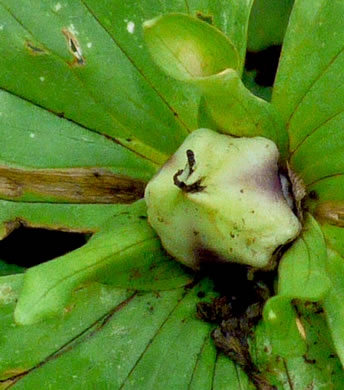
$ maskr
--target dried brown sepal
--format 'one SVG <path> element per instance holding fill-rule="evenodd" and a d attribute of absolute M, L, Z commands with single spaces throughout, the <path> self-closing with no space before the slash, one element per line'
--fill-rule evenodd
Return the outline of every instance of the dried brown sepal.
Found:
<path fill-rule="evenodd" d="M 301 221 L 303 220 L 302 203 L 302 201 L 306 195 L 306 187 L 301 177 L 294 172 L 291 168 L 288 162 L 287 161 L 287 166 L 288 174 L 292 187 L 293 196 L 294 198 L 297 215 Z"/>
<path fill-rule="evenodd" d="M 51 198 L 56 201 L 72 203 L 131 203 L 143 197 L 145 183 L 141 181 L 121 175 L 115 174 L 102 168 L 77 168 L 35 169 L 29 170 L 3 166 L 0 169 L 0 197 L 7 199 L 21 200 L 25 195 Z"/>
<path fill-rule="evenodd" d="M 344 201 L 326 201 L 318 204 L 314 212 L 315 217 L 322 223 L 327 223 L 341 227 L 344 227 Z"/>

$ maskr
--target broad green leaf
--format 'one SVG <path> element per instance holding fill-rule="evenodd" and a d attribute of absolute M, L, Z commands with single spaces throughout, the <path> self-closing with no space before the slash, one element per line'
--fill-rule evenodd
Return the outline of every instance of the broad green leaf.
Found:
<path fill-rule="evenodd" d="M 295 0 L 255 0 L 250 17 L 248 33 L 248 50 L 255 52 L 260 51 L 274 45 L 281 45 L 282 43 L 286 28 L 288 23 L 289 15 Z"/>
<path fill-rule="evenodd" d="M 336 251 L 340 256 L 344 257 L 344 229 L 339 227 L 327 224 L 323 225 L 322 226 L 322 230 L 324 233 L 327 245 L 327 247 L 332 249 Z"/>
<path fill-rule="evenodd" d="M 0 360 L 0 379 L 6 379 L 27 371 L 44 361 L 68 345 L 90 328 L 99 327 L 111 311 L 124 305 L 130 300 L 134 293 L 98 284 L 93 284 L 74 292 L 72 303 L 64 312 L 62 317 L 46 321 L 30 326 L 19 326 L 14 323 L 13 312 L 23 281 L 23 275 L 14 275 L 0 278 L 0 307 L 1 329 L 0 343 L 1 347 Z"/>
<path fill-rule="evenodd" d="M 200 300 L 198 296 L 201 290 L 209 298 L 214 295 L 208 292 L 212 287 L 207 281 L 203 281 L 190 290 L 178 289 L 173 291 L 151 292 L 140 294 L 132 292 L 125 297 L 121 291 L 115 288 L 92 284 L 76 292 L 69 310 L 64 313 L 65 319 L 52 319 L 33 326 L 18 326 L 13 324 L 11 316 L 7 315 L 5 334 L 2 345 L 13 359 L 7 366 L 3 366 L 2 377 L 8 379 L 7 384 L 19 389 L 47 387 L 58 390 L 64 387 L 72 388 L 103 388 L 120 389 L 124 388 L 147 389 L 185 388 L 196 389 L 255 389 L 249 383 L 245 374 L 228 359 L 221 355 L 217 356 L 214 345 L 210 339 L 211 325 L 195 318 L 195 306 Z M 11 303 L 6 306 L 8 315 L 13 309 L 14 296 Z M 40 342 L 24 344 L 29 339 L 36 340 L 40 333 Z M 20 356 L 15 352 L 19 347 L 26 353 Z M 97 304 L 100 295 L 102 299 L 101 304 Z M 85 320 L 80 322 L 80 316 L 84 316 Z M 65 338 L 70 342 L 62 342 Z M 0 308 L 0 318 L 3 313 Z M 22 376 L 15 375 L 21 372 Z"/>
<path fill-rule="evenodd" d="M 160 242 L 154 231 L 148 224 L 145 214 L 145 204 L 141 201 L 124 211 L 110 218 L 100 231 L 96 234 L 82 247 L 61 257 L 28 269 L 25 274 L 22 289 L 15 312 L 15 320 L 20 324 L 30 324 L 55 315 L 60 315 L 67 305 L 73 291 L 79 286 L 88 282 L 95 281 L 113 285 L 122 288 L 146 290 L 163 290 L 179 287 L 187 284 L 192 280 L 175 261 L 167 257 L 162 250 Z"/>
<path fill-rule="evenodd" d="M 177 120 L 172 109 L 139 70 L 122 48 L 94 16 L 84 1 L 67 1 L 62 4 L 56 1 L 36 2 L 25 0 L 19 4 L 7 0 L 0 6 L 0 19 L 4 21 L 1 33 L 0 49 L 2 53 L 0 65 L 5 71 L 0 74 L 0 86 L 8 91 L 54 112 L 59 113 L 93 131 L 110 136 L 129 149 L 147 157 L 158 163 L 162 163 L 178 146 L 187 134 L 185 126 Z M 128 34 L 127 25 L 121 20 L 122 29 Z"/>
<path fill-rule="evenodd" d="M 220 354 L 217 360 L 214 374 L 213 385 L 212 390 L 254 390 L 255 388 L 252 383 L 249 382 L 247 377 L 235 364 L 222 354 Z"/>
<path fill-rule="evenodd" d="M 317 222 L 310 214 L 306 214 L 303 230 L 300 236 L 290 249 L 286 252 L 282 258 L 279 266 L 278 295 L 268 300 L 264 308 L 264 318 L 271 341 L 274 353 L 285 357 L 294 356 L 301 356 L 305 351 L 306 345 L 302 338 L 298 325 L 296 313 L 291 304 L 292 300 L 299 300 L 316 302 L 324 298 L 330 289 L 331 285 L 327 272 L 326 266 L 327 262 L 327 256 L 325 240 L 321 229 Z"/>
<path fill-rule="evenodd" d="M 190 390 L 197 390 L 201 389 L 208 390 L 212 390 L 212 386 L 214 378 L 214 371 L 216 364 L 217 353 L 215 346 L 211 337 L 206 337 L 205 339 L 194 368 L 194 371 L 192 376 L 192 380 L 189 387 Z"/>
<path fill-rule="evenodd" d="M 306 336 L 307 350 L 306 354 L 298 358 L 288 359 L 286 365 L 295 389 L 305 389 L 312 384 L 314 389 L 341 389 L 344 379 L 344 372 L 340 361 L 336 355 L 327 323 L 325 314 L 320 306 L 314 306 L 312 309 L 312 304 L 306 302 L 304 305 L 298 304 L 298 314 Z"/>
<path fill-rule="evenodd" d="M 6 262 L 2 260 L 0 260 L 0 276 L 13 275 L 11 274 L 22 273 L 25 271 L 25 268 L 14 264 L 9 264 Z"/>
<path fill-rule="evenodd" d="M 119 202 L 128 203 L 142 197 L 144 185 L 156 171 L 156 165 L 99 134 L 90 131 L 31 104 L 4 91 L 0 91 L 0 139 L 0 143 L 7 146 L 0 151 L 0 197 L 18 201 L 44 202 L 115 203 Z"/>
<path fill-rule="evenodd" d="M 119 204 L 79 204 L 47 203 L 11 202 L 13 201 L 0 200 L 0 238 L 2 239 L 8 235 L 14 229 L 22 225 L 30 227 L 36 227 L 75 232 L 92 233 L 99 231 L 100 227 L 109 216 L 119 214 L 127 211 L 128 206 Z"/>
<path fill-rule="evenodd" d="M 307 214 L 303 230 L 300 237 L 286 253 L 282 258 L 279 267 L 279 273 L 278 294 L 286 297 L 313 301 L 318 301 L 323 297 L 330 287 L 330 283 L 326 273 L 326 263 L 327 259 L 326 246 L 322 231 L 315 219 L 309 214 Z"/>
<path fill-rule="evenodd" d="M 82 127 L 74 123 L 36 106 L 5 91 L 0 91 L 0 125 L 1 129 L 0 138 L 0 143 L 7 146 L 1 149 L 0 156 L 0 162 L 2 166 L 6 165 L 11 167 L 28 169 L 33 168 L 69 168 L 92 167 L 106 168 L 115 173 L 144 180 L 149 180 L 156 170 L 156 166 L 151 162 L 119 145 L 112 140 Z"/>
<path fill-rule="evenodd" d="M 197 128 L 196 117 L 199 100 L 199 94 L 191 87 L 184 84 L 168 78 L 153 62 L 144 42 L 143 33 L 143 24 L 146 20 L 151 19 L 170 12 L 175 12 L 188 13 L 187 3 L 183 0 L 164 1 L 154 0 L 147 0 L 141 1 L 133 6 L 132 2 L 124 2 L 120 0 L 108 1 L 88 0 L 83 2 L 86 6 L 89 12 L 98 22 L 111 38 L 114 42 L 132 62 L 133 66 L 137 70 L 166 105 L 173 114 L 176 120 L 188 131 Z M 155 106 L 151 106 L 153 110 L 156 110 Z M 63 11 L 68 12 L 68 7 Z M 141 97 L 146 100 L 145 96 Z M 165 129 L 170 132 L 171 130 Z"/>
<path fill-rule="evenodd" d="M 342 152 L 344 145 L 344 139 L 343 132 L 337 130 L 342 127 L 342 121 L 337 118 L 326 122 L 312 135 L 308 137 L 291 157 L 291 167 L 301 176 L 305 183 L 309 188 L 314 187 L 321 188 L 323 181 L 326 187 L 329 179 L 336 179 L 339 184 L 344 171 L 344 161 Z M 340 188 L 338 194 L 344 194 Z M 317 103 L 314 103 L 314 107 L 317 107 Z"/>
<path fill-rule="evenodd" d="M 341 38 L 344 34 L 341 26 L 340 17 L 344 11 L 344 4 L 339 0 L 329 2 L 321 0 L 314 0 L 310 8 L 308 0 L 296 0 L 291 15 L 283 46 L 282 54 L 273 93 L 273 102 L 289 125 L 292 151 L 324 121 L 330 119 L 340 105 L 342 100 L 338 94 L 340 85 L 337 81 L 340 77 L 340 63 L 343 59 L 341 51 L 343 44 Z M 328 88 L 330 84 L 333 88 Z M 326 100 L 332 98 L 330 102 Z"/>
<path fill-rule="evenodd" d="M 301 175 L 306 184 L 309 185 L 330 176 L 342 174 L 344 170 L 343 150 L 343 132 L 338 131 L 343 125 L 344 92 L 340 81 L 343 77 L 344 62 L 343 45 L 344 33 L 341 22 L 344 16 L 344 3 L 340 0 L 327 1 L 321 0 L 312 1 L 312 5 L 306 0 L 296 0 L 291 15 L 284 43 L 272 99 L 272 103 L 280 112 L 287 124 L 290 137 L 291 165 L 296 172 Z"/>
<path fill-rule="evenodd" d="M 327 243 L 328 249 L 328 257 L 326 269 L 328 275 L 331 281 L 332 286 L 324 300 L 324 309 L 326 313 L 328 325 L 331 332 L 335 348 L 342 363 L 344 365 L 343 320 L 344 313 L 342 308 L 344 301 L 344 280 L 343 276 L 344 266 L 344 234 L 343 229 L 336 226 L 324 224 L 322 227 Z"/>
<path fill-rule="evenodd" d="M 274 354 L 286 358 L 298 356 L 302 356 L 307 350 L 306 344 L 299 330 L 297 322 L 297 316 L 295 311 L 291 304 L 290 298 L 280 295 L 278 295 L 269 299 L 264 308 L 264 322 L 266 326 L 266 330 L 270 340 L 272 348 Z"/>
<path fill-rule="evenodd" d="M 211 328 L 210 325 L 195 318 L 195 306 L 198 300 L 196 288 L 187 295 L 180 303 L 160 330 L 124 383 L 123 389 L 134 389 L 147 387 L 151 389 L 186 388 L 187 384 L 191 383 L 196 361 L 205 341 L 209 336 Z M 173 372 L 173 375 L 166 375 L 167 372 Z M 176 375 L 182 371 L 184 375 Z M 157 365 L 157 361 L 161 362 Z"/>
<path fill-rule="evenodd" d="M 239 62 L 239 56 L 237 50 L 231 41 L 222 33 L 208 23 L 196 18 L 181 14 L 169 14 L 144 22 L 145 39 L 149 50 L 155 62 L 169 75 L 178 80 L 190 81 L 196 78 L 207 77 L 221 72 L 228 68 L 238 70 Z"/>
<path fill-rule="evenodd" d="M 241 68 L 243 67 L 245 55 L 247 27 L 250 9 L 252 5 L 252 0 L 237 0 L 229 2 L 224 0 L 180 0 L 168 1 L 148 0 L 142 1 L 134 8 L 130 2 L 126 3 L 119 0 L 109 1 L 87 0 L 86 4 L 91 13 L 95 16 L 106 30 L 132 60 L 136 67 L 151 84 L 154 89 L 164 98 L 169 106 L 180 119 L 191 130 L 198 128 L 197 121 L 197 109 L 200 99 L 199 93 L 193 87 L 169 78 L 153 63 L 144 43 L 142 26 L 145 21 L 172 12 L 177 12 L 198 16 L 202 19 L 202 16 L 213 18 L 213 24 L 230 38 L 239 51 Z"/>
<path fill-rule="evenodd" d="M 326 313 L 328 324 L 332 337 L 336 351 L 343 365 L 344 365 L 344 328 L 343 330 L 344 306 L 344 258 L 335 251 L 331 249 L 328 250 L 327 273 L 332 283 L 332 287 L 324 300 L 324 309 Z"/>
<path fill-rule="evenodd" d="M 344 373 L 340 362 L 335 353 L 325 316 L 321 307 L 313 306 L 309 303 L 297 304 L 297 310 L 300 323 L 303 328 L 307 350 L 303 356 L 295 357 L 290 357 L 283 359 L 279 356 L 275 354 L 265 325 L 262 321 L 256 328 L 254 337 L 251 343 L 251 349 L 253 358 L 255 363 L 270 383 L 275 385 L 280 390 L 301 389 L 341 389 L 344 378 Z"/>

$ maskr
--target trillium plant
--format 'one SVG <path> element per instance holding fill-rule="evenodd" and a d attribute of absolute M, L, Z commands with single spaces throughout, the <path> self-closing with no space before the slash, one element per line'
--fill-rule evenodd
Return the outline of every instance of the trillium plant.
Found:
<path fill-rule="evenodd" d="M 339 0 L 295 0 L 286 31 L 270 102 L 255 95 L 243 76 L 248 30 L 253 0 L 123 1 L 112 0 L 4 1 L 0 4 L 0 210 L 0 234 L 3 239 L 20 226 L 84 233 L 88 240 L 82 247 L 16 274 L 8 273 L 0 278 L 0 389 L 68 388 L 240 390 L 290 390 L 343 389 L 344 378 L 344 156 L 344 92 L 341 81 L 344 74 L 343 31 L 344 3 Z"/>

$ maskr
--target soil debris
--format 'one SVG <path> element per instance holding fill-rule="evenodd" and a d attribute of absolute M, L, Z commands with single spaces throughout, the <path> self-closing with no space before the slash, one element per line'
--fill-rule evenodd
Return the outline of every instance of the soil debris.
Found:
<path fill-rule="evenodd" d="M 263 307 L 265 302 L 271 295 L 275 273 L 271 272 L 256 272 L 252 281 L 248 279 L 247 274 L 250 273 L 250 268 L 241 266 L 236 264 L 220 265 L 215 270 L 213 269 L 211 277 L 214 281 L 215 287 L 221 295 L 209 301 L 204 301 L 197 304 L 197 316 L 204 321 L 217 324 L 217 328 L 212 333 L 212 337 L 218 350 L 222 352 L 232 360 L 236 362 L 247 374 L 258 390 L 274 390 L 277 388 L 270 384 L 254 364 L 250 355 L 249 346 L 249 339 L 253 334 L 254 328 L 261 318 Z"/>

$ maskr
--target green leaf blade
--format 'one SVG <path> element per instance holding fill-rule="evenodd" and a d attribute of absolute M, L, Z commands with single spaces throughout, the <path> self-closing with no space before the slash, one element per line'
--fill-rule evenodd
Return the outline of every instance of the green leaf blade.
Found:
<path fill-rule="evenodd" d="M 130 149 L 155 159 L 157 163 L 162 163 L 178 146 L 187 134 L 185 127 L 176 120 L 173 112 L 151 86 L 94 16 L 82 2 L 68 2 L 56 12 L 55 2 L 51 1 L 42 6 L 38 4 L 34 5 L 27 1 L 19 7 L 12 3 L 8 3 L 0 9 L 9 26 L 13 27 L 13 34 L 6 35 L 8 40 L 2 42 L 4 53 L 1 63 L 2 68 L 6 68 L 7 72 L 0 77 L 0 86 L 41 106 L 58 113 L 62 113 L 68 118 L 90 129 L 113 137 Z M 45 49 L 41 55 L 37 55 L 26 44 L 27 40 L 33 43 L 33 47 L 37 46 L 36 42 Z M 25 73 L 17 75 L 16 81 L 11 78 L 14 64 L 25 69 Z M 78 62 L 72 47 L 80 47 L 82 63 Z M 36 22 L 38 17 L 47 28 L 43 31 Z M 99 88 L 100 83 L 105 83 L 107 88 Z M 9 50 L 14 44 L 18 51 Z M 68 17 L 74 14 L 73 21 Z"/>
<path fill-rule="evenodd" d="M 333 250 L 329 250 L 328 255 L 327 272 L 331 280 L 332 287 L 324 301 L 324 309 L 326 313 L 329 327 L 337 354 L 343 366 L 344 363 L 344 358 L 343 325 L 342 327 L 344 312 L 343 308 L 344 290 L 344 281 L 343 277 L 344 271 L 344 264 L 343 257 Z"/>
<path fill-rule="evenodd" d="M 330 3 L 321 0 L 312 2 L 312 8 L 306 0 L 300 0 L 295 2 L 291 15 L 284 43 L 272 99 L 272 103 L 281 114 L 287 124 L 290 140 L 291 163 L 292 169 L 300 175 L 307 186 L 331 176 L 343 174 L 344 164 L 342 156 L 343 136 L 338 130 L 343 124 L 344 95 L 339 80 L 342 80 L 344 59 L 343 52 L 343 32 L 340 21 L 344 13 L 344 7 L 342 2 L 336 0 Z"/>
<path fill-rule="evenodd" d="M 269 299 L 264 308 L 264 322 L 272 347 L 274 354 L 279 355 L 285 358 L 301 356 L 306 352 L 307 348 L 305 341 L 299 331 L 297 324 L 296 313 L 294 309 L 291 305 L 291 299 L 285 296 L 278 295 L 270 299 Z"/>
<path fill-rule="evenodd" d="M 269 336 L 275 353 L 286 358 L 290 357 L 301 356 L 306 352 L 305 336 L 299 326 L 299 320 L 297 317 L 297 313 L 292 306 L 292 302 L 303 301 L 318 302 L 323 300 L 331 289 L 331 283 L 327 271 L 327 253 L 325 240 L 321 228 L 315 219 L 307 213 L 302 234 L 293 245 L 284 255 L 281 260 L 279 267 L 278 294 L 268 300 L 264 308 L 264 322 L 266 323 Z"/>
<path fill-rule="evenodd" d="M 314 301 L 319 301 L 326 293 L 330 287 L 330 283 L 326 275 L 326 258 L 327 260 L 326 246 L 322 231 L 320 227 L 313 217 L 307 215 L 303 233 L 299 239 L 293 245 L 287 253 L 282 258 L 279 268 L 279 279 L 278 294 L 286 297 Z"/>
<path fill-rule="evenodd" d="M 35 387 L 40 382 L 50 383 L 52 390 L 72 385 L 77 387 L 86 383 L 101 387 L 110 384 L 116 389 L 120 388 L 150 342 L 178 303 L 182 296 L 183 290 L 176 290 L 162 293 L 160 297 L 153 293 L 135 297 L 109 316 L 102 325 L 101 322 L 73 344 L 73 348 L 67 350 L 55 359 L 51 359 L 24 377 L 14 386 L 20 388 Z M 62 375 L 55 375 L 58 371 Z M 105 360 L 109 364 L 104 364 Z"/>
<path fill-rule="evenodd" d="M 1 345 L 0 378 L 4 380 L 31 369 L 47 359 L 82 334 L 86 330 L 102 319 L 106 313 L 126 301 L 133 293 L 98 284 L 91 285 L 75 293 L 71 305 L 61 318 L 50 320 L 31 326 L 17 326 L 13 320 L 13 311 L 22 286 L 23 275 L 13 275 L 0 278 L 0 289 L 1 293 L 0 306 L 0 315 L 2 327 L 0 341 Z"/>
<path fill-rule="evenodd" d="M 7 146 L 0 151 L 0 162 L 13 167 L 32 168 L 55 168 L 102 167 L 111 169 L 116 173 L 148 180 L 156 170 L 155 165 L 112 141 L 96 133 L 90 131 L 55 115 L 9 93 L 4 91 L 0 91 L 0 104 L 1 108 L 0 123 L 2 130 L 0 136 L 0 142 Z"/>
<path fill-rule="evenodd" d="M 21 324 L 30 324 L 62 313 L 75 289 L 85 283 L 95 281 L 114 285 L 120 288 L 151 290 L 156 289 L 172 289 L 189 283 L 193 279 L 184 273 L 180 266 L 165 255 L 155 234 L 148 224 L 146 219 L 141 218 L 145 211 L 145 204 L 141 202 L 128 207 L 127 211 L 110 218 L 100 231 L 89 240 L 86 245 L 61 257 L 29 269 L 25 274 L 23 288 L 15 312 L 15 320 Z M 48 279 L 45 275 L 50 275 Z"/>
<path fill-rule="evenodd" d="M 319 115 L 327 119 L 331 117 L 328 110 L 333 110 L 333 104 L 341 104 L 341 99 L 333 99 L 330 107 L 323 99 L 324 93 L 333 94 L 334 90 L 328 88 L 324 89 L 325 81 L 325 76 L 337 66 L 342 47 L 342 31 L 340 23 L 340 16 L 344 11 L 342 2 L 336 0 L 330 4 L 320 0 L 313 2 L 311 8 L 306 0 L 300 0 L 295 2 L 291 15 L 284 43 L 283 51 L 274 89 L 273 102 L 289 125 L 291 140 L 291 150 L 294 150 L 299 143 L 314 128 L 312 124 L 320 123 Z M 314 111 L 314 104 L 317 104 L 317 110 Z M 340 77 L 336 72 L 336 80 Z M 333 85 L 337 85 L 335 80 Z M 323 109 L 320 109 L 319 103 Z"/>

